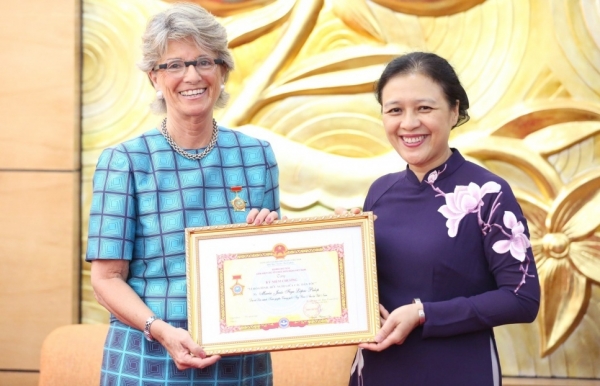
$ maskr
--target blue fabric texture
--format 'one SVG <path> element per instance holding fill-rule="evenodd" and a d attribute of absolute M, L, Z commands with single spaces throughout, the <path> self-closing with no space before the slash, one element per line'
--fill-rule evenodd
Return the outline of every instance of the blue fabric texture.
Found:
<path fill-rule="evenodd" d="M 129 260 L 129 276 L 127 282 L 156 315 L 176 327 L 187 329 L 187 312 L 185 246 L 184 228 L 243 223 L 250 209 L 255 208 L 279 211 L 278 166 L 269 143 L 220 126 L 216 147 L 200 161 L 190 160 L 176 153 L 157 129 L 150 130 L 138 137 L 104 150 L 98 160 L 93 180 L 93 194 L 91 206 L 86 260 L 109 259 Z M 214 365 L 204 369 L 178 370 L 166 350 L 159 343 L 146 341 L 141 331 L 130 327 L 111 316 L 109 331 L 105 345 L 101 379 L 101 385 L 219 385 L 272 385 L 272 372 L 270 355 L 266 353 L 224 357 Z M 236 195 L 231 189 L 235 185 L 243 188 L 237 195 L 247 202 L 246 212 L 234 211 L 231 201 Z M 201 152 L 203 148 L 189 152 Z"/>

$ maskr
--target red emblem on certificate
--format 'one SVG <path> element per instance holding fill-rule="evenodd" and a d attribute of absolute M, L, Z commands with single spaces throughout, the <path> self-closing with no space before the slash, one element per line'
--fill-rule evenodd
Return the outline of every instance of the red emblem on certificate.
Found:
<path fill-rule="evenodd" d="M 244 288 L 245 286 L 239 282 L 240 279 L 241 281 L 242 275 L 233 275 L 232 278 L 236 282 L 229 288 L 232 290 L 233 296 L 239 296 L 243 295 Z"/>
<path fill-rule="evenodd" d="M 276 259 L 282 259 L 286 257 L 288 251 L 286 246 L 285 245 L 280 243 L 281 244 L 276 244 L 273 248 L 273 254 Z"/>
<path fill-rule="evenodd" d="M 242 188 L 241 186 L 232 186 L 234 187 L 230 187 L 231 191 L 235 193 L 235 197 L 230 201 L 233 207 L 234 211 L 245 211 L 247 202 L 245 201 L 240 197 L 239 197 L 238 193 L 241 192 Z"/>

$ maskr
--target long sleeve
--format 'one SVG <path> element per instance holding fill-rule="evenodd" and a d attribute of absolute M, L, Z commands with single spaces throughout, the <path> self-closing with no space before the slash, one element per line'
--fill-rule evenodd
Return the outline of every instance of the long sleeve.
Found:
<path fill-rule="evenodd" d="M 493 385 L 493 364 L 496 363 L 492 327 L 510 323 L 531 322 L 537 314 L 540 294 L 539 282 L 528 238 L 527 224 L 518 203 L 507 182 L 488 170 L 465 160 L 455 149 L 447 162 L 430 171 L 421 180 L 409 169 L 383 176 L 373 183 L 365 201 L 364 210 L 372 210 L 377 217 L 374 225 L 378 283 L 380 303 L 390 312 L 410 304 L 417 297 L 423 303 L 426 319 L 424 324 L 412 330 L 401 344 L 391 346 L 380 352 L 363 350 L 365 383 L 386 384 L 401 379 L 408 384 Z M 415 371 L 416 368 L 427 368 L 431 371 Z"/>
<path fill-rule="evenodd" d="M 497 288 L 472 296 L 458 297 L 445 301 L 424 303 L 424 309 L 428 319 L 423 330 L 423 337 L 442 337 L 486 329 L 505 324 L 533 322 L 539 309 L 540 292 L 539 281 L 529 240 L 529 233 L 526 220 L 508 184 L 500 180 L 498 193 L 486 195 L 478 223 L 481 229 L 481 235 L 473 235 L 481 238 L 490 274 L 494 279 Z M 475 216 L 480 214 L 472 213 L 466 216 Z"/>

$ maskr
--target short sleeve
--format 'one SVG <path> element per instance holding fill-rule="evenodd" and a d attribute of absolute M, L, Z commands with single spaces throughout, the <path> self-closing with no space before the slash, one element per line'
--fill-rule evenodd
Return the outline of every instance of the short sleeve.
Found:
<path fill-rule="evenodd" d="M 129 157 L 126 153 L 114 148 L 110 148 L 103 151 L 98 160 L 93 178 L 93 192 L 89 220 L 86 262 L 98 259 L 123 259 L 128 260 L 132 259 L 135 234 L 135 216 L 133 175 L 131 170 Z"/>
<path fill-rule="evenodd" d="M 266 171 L 265 192 L 262 207 L 270 209 L 272 211 L 277 211 L 279 215 L 281 215 L 280 210 L 279 185 L 279 171 L 275 155 L 270 145 L 268 142 L 264 148 L 266 167 Z"/>

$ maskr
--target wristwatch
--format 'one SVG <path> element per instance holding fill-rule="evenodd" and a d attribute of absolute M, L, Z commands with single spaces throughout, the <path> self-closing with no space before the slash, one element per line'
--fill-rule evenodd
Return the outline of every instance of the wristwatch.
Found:
<path fill-rule="evenodd" d="M 425 313 L 423 309 L 419 309 L 418 312 L 419 321 L 419 325 L 423 325 L 424 324 L 426 319 L 425 317 Z M 414 298 L 413 301 L 414 304 L 422 304 L 421 300 L 418 298 Z"/>
<path fill-rule="evenodd" d="M 157 320 L 163 320 L 153 315 L 148 318 L 145 323 L 145 327 L 144 328 L 143 333 L 145 337 L 148 341 L 153 342 L 154 340 L 150 332 L 150 328 L 152 323 Z"/>

